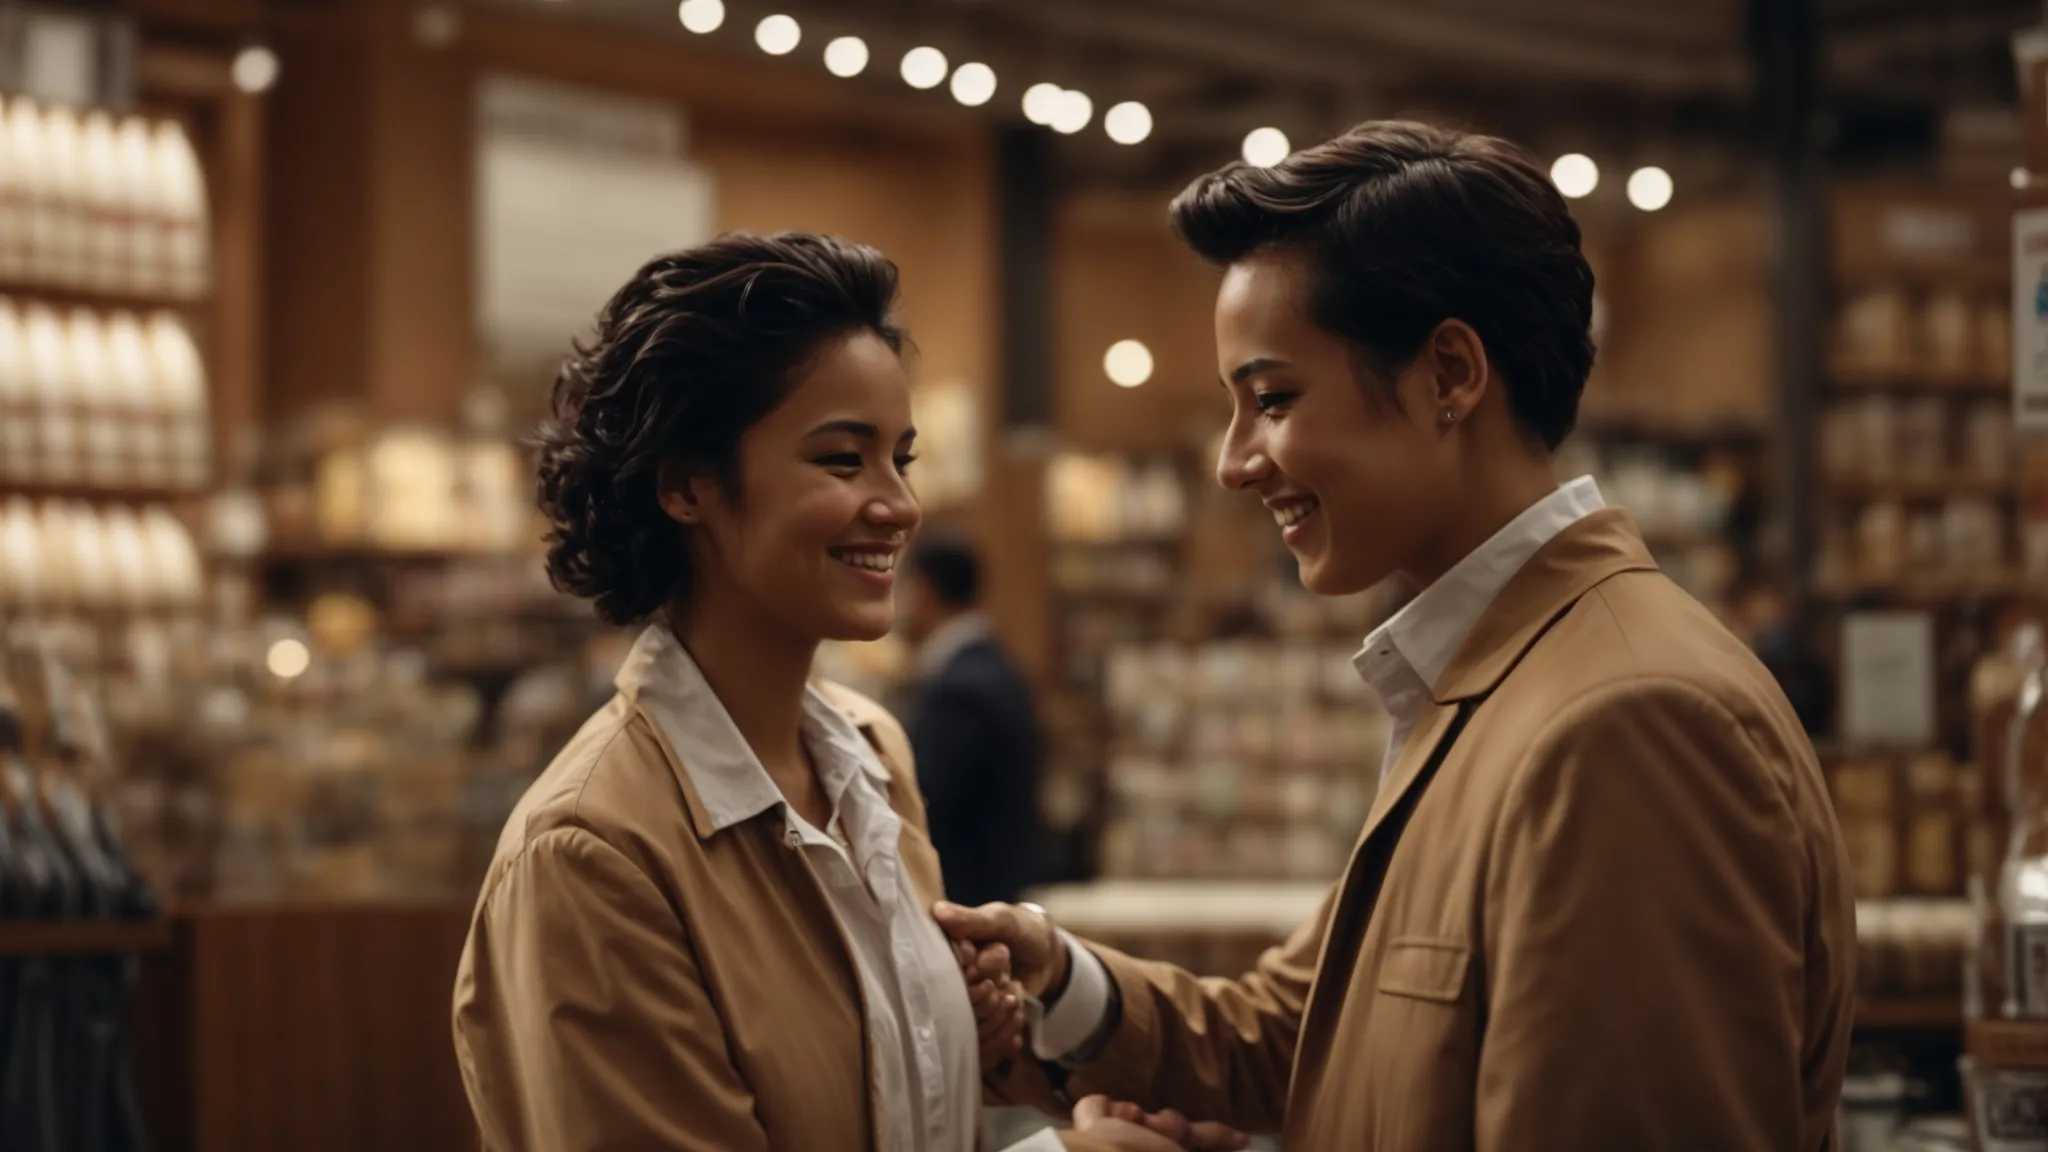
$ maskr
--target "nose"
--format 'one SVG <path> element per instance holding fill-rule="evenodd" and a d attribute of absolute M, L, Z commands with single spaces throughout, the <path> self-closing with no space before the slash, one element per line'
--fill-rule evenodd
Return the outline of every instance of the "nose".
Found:
<path fill-rule="evenodd" d="M 1273 467 L 1257 435 L 1240 431 L 1234 420 L 1221 446 L 1216 464 L 1216 480 L 1226 490 L 1238 491 L 1259 484 L 1272 475 Z"/>
<path fill-rule="evenodd" d="M 873 495 L 863 508 L 863 514 L 871 523 L 906 534 L 914 532 L 921 523 L 921 507 L 906 478 L 898 475 L 889 478 L 884 487 Z"/>

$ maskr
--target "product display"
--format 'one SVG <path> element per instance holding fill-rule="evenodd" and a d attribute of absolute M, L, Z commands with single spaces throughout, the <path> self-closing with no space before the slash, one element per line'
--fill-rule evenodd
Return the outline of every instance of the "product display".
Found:
<path fill-rule="evenodd" d="M 61 287 L 193 299 L 205 293 L 210 285 L 210 225 L 208 199 L 199 160 L 183 125 L 170 120 L 156 122 L 94 110 L 83 112 L 16 96 L 6 101 L 0 127 L 0 279 Z"/>

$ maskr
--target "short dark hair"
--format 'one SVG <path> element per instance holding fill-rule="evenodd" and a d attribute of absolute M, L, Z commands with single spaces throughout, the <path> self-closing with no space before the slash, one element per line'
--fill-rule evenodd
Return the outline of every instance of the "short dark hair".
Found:
<path fill-rule="evenodd" d="M 1224 266 L 1267 249 L 1301 251 L 1312 261 L 1311 319 L 1351 344 L 1385 385 L 1414 357 L 1440 322 L 1460 318 L 1477 332 L 1506 387 L 1512 415 L 1527 434 L 1553 450 L 1571 433 L 1595 353 L 1590 334 L 1594 277 L 1580 249 L 1581 233 L 1555 185 L 1525 151 L 1502 139 L 1406 121 L 1371 121 L 1264 169 L 1236 163 L 1197 179 L 1172 202 L 1176 232 L 1203 258 Z"/>
<path fill-rule="evenodd" d="M 951 608 L 967 608 L 977 603 L 982 579 L 980 557 L 974 545 L 964 537 L 943 531 L 935 531 L 921 536 L 913 545 L 908 558 L 910 571 L 927 582 L 941 603 Z"/>
<path fill-rule="evenodd" d="M 552 413 L 536 436 L 538 505 L 549 521 L 547 571 L 556 588 L 592 601 L 599 617 L 619 626 L 645 620 L 686 589 L 691 579 L 682 528 L 658 506 L 658 475 L 664 462 L 678 457 L 720 476 L 737 495 L 737 452 L 741 436 L 785 400 L 815 357 L 837 340 L 858 332 L 873 332 L 900 354 L 904 336 L 892 317 L 899 272 L 888 258 L 871 248 L 830 237 L 788 232 L 766 237 L 735 234 L 648 262 L 603 306 L 592 338 L 575 342 L 554 383 Z"/>

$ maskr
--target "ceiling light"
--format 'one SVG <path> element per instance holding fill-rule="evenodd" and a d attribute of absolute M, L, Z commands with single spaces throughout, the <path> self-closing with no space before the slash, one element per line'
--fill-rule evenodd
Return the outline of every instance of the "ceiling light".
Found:
<path fill-rule="evenodd" d="M 1586 197 L 1598 186 L 1599 172 L 1597 165 L 1590 157 L 1576 153 L 1562 155 L 1553 163 L 1550 174 L 1554 184 L 1563 196 L 1574 199 Z"/>
<path fill-rule="evenodd" d="M 986 104 L 993 96 L 997 86 L 997 74 L 987 65 L 976 61 L 961 65 L 952 75 L 951 94 L 960 104 L 971 107 Z"/>
<path fill-rule="evenodd" d="M 1105 114 L 1104 125 L 1107 135 L 1115 142 L 1126 145 L 1135 145 L 1146 139 L 1152 131 L 1153 121 L 1149 110 L 1144 104 L 1133 101 L 1125 101 L 1112 106 Z"/>
<path fill-rule="evenodd" d="M 1148 382 L 1154 370 L 1154 358 L 1145 344 L 1134 339 L 1124 339 L 1112 344 L 1106 353 L 1103 361 L 1105 373 L 1113 383 L 1124 388 L 1134 388 Z"/>
<path fill-rule="evenodd" d="M 1076 90 L 1065 90 L 1061 93 L 1059 105 L 1049 124 L 1059 133 L 1071 135 L 1084 129 L 1092 117 L 1093 109 L 1092 102 L 1086 94 Z"/>
<path fill-rule="evenodd" d="M 829 72 L 838 77 L 849 78 L 857 75 L 864 70 L 870 59 L 869 49 L 861 38 L 849 35 L 836 38 L 827 45 L 824 52 L 824 63 Z"/>
<path fill-rule="evenodd" d="M 783 14 L 775 14 L 763 18 L 756 27 L 755 40 L 761 50 L 771 55 L 781 56 L 790 53 L 799 45 L 801 38 L 800 26 L 794 18 Z"/>
<path fill-rule="evenodd" d="M 2010 186 L 2015 190 L 2023 190 L 2029 187 L 2031 183 L 2031 174 L 2029 169 L 2023 166 L 2019 166 L 2012 169 L 2009 175 Z"/>
<path fill-rule="evenodd" d="M 696 34 L 708 34 L 720 28 L 725 20 L 726 12 L 723 0 L 682 0 L 678 9 L 679 20 L 685 29 Z"/>
<path fill-rule="evenodd" d="M 1242 145 L 1242 157 L 1246 163 L 1256 167 L 1271 167 L 1286 159 L 1292 150 L 1287 137 L 1280 129 L 1272 127 L 1260 127 L 1247 134 Z"/>
<path fill-rule="evenodd" d="M 900 72 L 904 81 L 915 89 L 931 89 L 944 82 L 948 71 L 948 61 L 939 49 L 928 46 L 920 46 L 912 49 L 902 57 Z"/>
<path fill-rule="evenodd" d="M 1050 126 L 1057 115 L 1064 92 L 1058 85 L 1044 82 L 1031 85 L 1023 94 L 1022 107 L 1025 115 L 1032 123 Z"/>
<path fill-rule="evenodd" d="M 231 63 L 231 78 L 236 88 L 245 93 L 256 94 L 266 91 L 274 85 L 280 73 L 280 62 L 274 51 L 262 45 L 253 45 L 240 49 Z"/>
<path fill-rule="evenodd" d="M 1632 172 L 1626 187 L 1627 196 L 1632 205 L 1646 212 L 1656 211 L 1666 206 L 1673 198 L 1674 186 L 1672 178 L 1665 170 L 1654 166 L 1647 166 Z"/>

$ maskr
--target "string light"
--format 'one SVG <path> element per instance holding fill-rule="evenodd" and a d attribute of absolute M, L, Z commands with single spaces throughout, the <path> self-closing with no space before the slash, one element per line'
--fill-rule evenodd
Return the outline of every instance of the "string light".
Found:
<path fill-rule="evenodd" d="M 1107 134 L 1114 142 L 1128 146 L 1140 143 L 1150 135 L 1153 125 L 1151 113 L 1144 104 L 1133 101 L 1125 101 L 1112 106 L 1105 114 L 1104 127 Z"/>
<path fill-rule="evenodd" d="M 951 92 L 956 101 L 965 106 L 973 107 L 985 104 L 993 97 L 997 86 L 997 76 L 987 64 L 971 62 L 961 65 L 952 75 Z"/>
<path fill-rule="evenodd" d="M 865 69 L 870 59 L 869 49 L 863 40 L 856 36 L 841 36 L 831 41 L 825 48 L 824 61 L 827 68 L 833 75 L 843 78 L 849 78 L 857 75 Z"/>
<path fill-rule="evenodd" d="M 1652 165 L 1637 169 L 1630 177 L 1626 189 L 1628 198 L 1631 204 L 1642 211 L 1653 212 L 1665 207 L 1672 199 L 1674 192 L 1674 183 L 1670 175 L 1663 169 Z"/>
<path fill-rule="evenodd" d="M 911 87 L 919 89 L 931 89 L 944 82 L 948 71 L 948 62 L 945 56 L 939 49 L 928 46 L 920 46 L 912 49 L 903 56 L 900 71 L 902 78 Z"/>
<path fill-rule="evenodd" d="M 1051 127 L 1062 134 L 1071 135 L 1079 132 L 1086 127 L 1093 114 L 1093 103 L 1086 94 L 1076 90 L 1064 90 L 1060 96 L 1060 103 L 1050 122 Z"/>
<path fill-rule="evenodd" d="M 1282 162 L 1291 153 L 1291 145 L 1286 135 L 1280 129 L 1272 127 L 1260 127 L 1247 134 L 1242 145 L 1242 156 L 1245 162 L 1255 167 L 1271 167 Z"/>
<path fill-rule="evenodd" d="M 1036 124 L 1050 126 L 1058 113 L 1064 90 L 1055 84 L 1042 82 L 1031 85 L 1023 94 L 1022 109 L 1027 119 Z"/>
<path fill-rule="evenodd" d="M 678 8 L 678 20 L 687 31 L 700 35 L 714 32 L 723 25 L 726 14 L 724 0 L 682 0 Z"/>
<path fill-rule="evenodd" d="M 1550 173 L 1554 184 L 1566 198 L 1584 198 L 1596 189 L 1599 179 L 1598 165 L 1589 157 L 1576 153 L 1562 155 L 1553 163 Z"/>
<path fill-rule="evenodd" d="M 801 28 L 793 17 L 783 14 L 773 14 L 762 19 L 756 27 L 755 38 L 757 44 L 764 53 L 777 56 L 786 55 L 796 49 L 801 39 Z"/>

